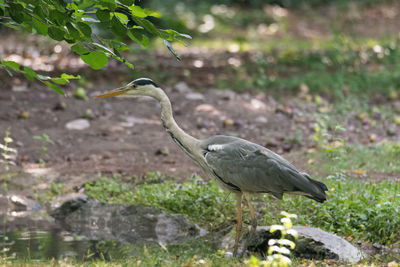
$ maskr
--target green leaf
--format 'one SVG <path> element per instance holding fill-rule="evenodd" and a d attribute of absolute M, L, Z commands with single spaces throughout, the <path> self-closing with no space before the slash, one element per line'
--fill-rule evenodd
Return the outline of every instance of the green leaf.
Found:
<path fill-rule="evenodd" d="M 51 81 L 57 84 L 64 85 L 68 83 L 69 81 L 66 79 L 58 77 L 54 77 L 56 78 L 51 78 Z"/>
<path fill-rule="evenodd" d="M 112 21 L 111 19 L 111 24 L 112 28 L 116 34 L 120 36 L 124 36 L 126 32 L 127 29 L 126 28 L 120 21 L 116 16 L 113 16 Z"/>
<path fill-rule="evenodd" d="M 148 16 L 144 10 L 139 6 L 132 6 L 130 7 L 131 11 L 132 14 L 137 17 L 144 18 Z"/>
<path fill-rule="evenodd" d="M 9 6 L 8 11 L 10 15 L 10 16 L 14 21 L 18 23 L 22 23 L 24 20 L 23 9 L 24 9 L 22 5 L 17 3 L 9 3 Z"/>
<path fill-rule="evenodd" d="M 99 48 L 105 52 L 110 53 L 112 55 L 114 54 L 112 50 L 109 49 L 109 48 L 98 43 L 91 43 L 98 48 Z"/>
<path fill-rule="evenodd" d="M 114 11 L 116 9 L 117 5 L 114 0 L 102 0 L 104 1 L 100 1 L 101 5 L 105 7 L 106 7 L 112 11 Z"/>
<path fill-rule="evenodd" d="M 104 53 L 96 51 L 93 51 L 86 55 L 81 55 L 82 60 L 89 65 L 90 65 L 90 67 L 96 70 L 99 69 L 103 68 L 108 62 L 108 58 L 107 57 Z"/>
<path fill-rule="evenodd" d="M 0 16 L 4 16 L 4 11 L 2 7 L 0 7 Z"/>
<path fill-rule="evenodd" d="M 44 11 L 45 11 L 44 7 L 42 5 L 38 4 L 37 7 L 36 5 L 33 11 L 34 14 L 38 16 L 42 19 L 46 19 L 46 15 Z"/>
<path fill-rule="evenodd" d="M 125 5 L 130 6 L 134 4 L 134 0 L 122 0 L 118 1 Z"/>
<path fill-rule="evenodd" d="M 106 22 L 110 20 L 110 14 L 108 10 L 103 10 L 99 9 L 96 13 L 96 17 L 102 22 Z"/>
<path fill-rule="evenodd" d="M 50 26 L 48 29 L 48 34 L 51 38 L 55 40 L 60 41 L 64 40 L 64 36 L 65 32 L 59 27 L 54 26 Z"/>
<path fill-rule="evenodd" d="M 83 46 L 84 45 L 78 44 L 76 44 L 71 47 L 71 49 L 72 51 L 80 55 L 88 54 L 90 51 L 90 50 Z"/>
<path fill-rule="evenodd" d="M 64 26 L 67 18 L 67 15 L 55 9 L 51 9 L 49 13 L 49 17 L 48 18 L 54 23 L 60 26 Z"/>
<path fill-rule="evenodd" d="M 69 22 L 68 23 L 67 21 L 66 26 L 71 37 L 77 40 L 81 39 L 81 37 L 79 31 L 75 28 L 73 24 Z"/>
<path fill-rule="evenodd" d="M 61 76 L 61 78 L 69 80 L 70 79 L 79 79 L 81 78 L 80 75 L 75 76 L 70 74 L 63 73 Z"/>
<path fill-rule="evenodd" d="M 78 22 L 77 25 L 79 29 L 85 36 L 85 37 L 90 38 L 91 38 L 92 31 L 90 26 L 87 24 L 83 22 Z"/>
<path fill-rule="evenodd" d="M 162 17 L 162 14 L 160 12 L 147 8 L 145 8 L 144 11 L 148 17 L 149 16 L 150 16 L 158 18 Z"/>
<path fill-rule="evenodd" d="M 181 59 L 173 48 L 170 42 L 166 40 L 164 40 L 164 43 L 170 52 L 174 55 L 176 59 L 180 61 Z"/>
<path fill-rule="evenodd" d="M 43 83 L 56 92 L 64 96 L 65 96 L 64 92 L 56 85 L 50 82 L 46 81 L 42 81 Z"/>
<path fill-rule="evenodd" d="M 24 73 L 23 73 L 26 78 L 31 81 L 33 81 L 36 77 L 37 79 L 37 75 L 36 72 L 31 69 L 30 67 L 24 66 Z"/>
<path fill-rule="evenodd" d="M 1 61 L 1 63 L 2 65 L 12 69 L 15 71 L 19 71 L 20 69 L 20 65 L 17 63 L 13 61 Z"/>
<path fill-rule="evenodd" d="M 42 35 L 47 35 L 48 31 L 48 29 L 47 25 L 36 19 L 33 19 L 32 24 L 36 31 L 38 33 Z"/>
<path fill-rule="evenodd" d="M 133 17 L 133 19 L 138 25 L 143 27 L 144 29 L 150 33 L 155 35 L 159 35 L 159 32 L 157 28 L 149 21 L 145 19 L 136 17 Z"/>
<path fill-rule="evenodd" d="M 142 34 L 137 30 L 133 29 L 132 29 L 128 31 L 128 36 L 134 41 L 141 44 L 141 45 L 145 47 L 149 45 L 150 43 L 150 42 L 147 36 Z"/>

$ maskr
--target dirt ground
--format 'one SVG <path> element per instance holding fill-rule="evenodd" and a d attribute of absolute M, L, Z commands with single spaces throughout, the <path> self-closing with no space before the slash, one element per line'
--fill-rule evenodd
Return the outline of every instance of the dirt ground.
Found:
<path fill-rule="evenodd" d="M 63 97 L 38 84 L 5 80 L 0 91 L 0 132 L 2 136 L 9 126 L 14 141 L 13 146 L 18 149 L 17 165 L 25 174 L 18 174 L 9 181 L 9 188 L 31 196 L 35 190 L 44 191 L 50 187 L 49 182 L 62 183 L 69 189 L 80 186 L 88 181 L 96 179 L 98 173 L 105 175 L 120 174 L 130 177 L 142 175 L 150 171 L 160 171 L 182 181 L 194 173 L 202 174 L 199 168 L 176 146 L 162 127 L 159 119 L 160 107 L 158 103 L 150 98 L 93 100 L 93 96 L 97 95 L 104 91 L 122 85 L 111 80 L 116 73 L 109 69 L 94 79 L 88 91 L 89 99 L 86 101 L 77 99 L 72 96 L 74 84 L 67 91 L 67 96 Z M 266 146 L 290 159 L 298 167 L 306 171 L 311 167 L 307 164 L 306 151 L 315 145 L 312 139 L 314 133 L 315 117 L 318 107 L 313 103 L 296 96 L 278 101 L 266 94 L 237 93 L 206 88 L 197 91 L 191 90 L 186 83 L 177 83 L 171 86 L 163 86 L 171 100 L 177 122 L 188 133 L 198 138 L 204 138 L 216 134 L 232 134 Z M 399 140 L 399 129 L 395 130 L 395 136 L 386 136 L 384 120 L 373 126 L 368 126 L 368 131 L 364 131 L 365 127 L 358 119 L 349 117 L 343 126 L 353 125 L 342 138 L 348 143 L 369 143 L 370 134 L 378 135 L 378 141 Z M 67 129 L 67 123 L 84 117 L 91 126 L 82 130 Z M 43 143 L 33 136 L 41 136 L 45 132 L 55 143 Z M 300 134 L 302 138 L 293 143 L 295 134 Z M 43 145 L 48 149 L 45 153 L 41 153 Z M 44 160 L 45 164 L 39 164 L 40 157 Z"/>

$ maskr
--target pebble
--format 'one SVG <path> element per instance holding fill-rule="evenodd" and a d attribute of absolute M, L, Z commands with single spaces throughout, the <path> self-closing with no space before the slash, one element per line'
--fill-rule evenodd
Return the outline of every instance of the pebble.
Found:
<path fill-rule="evenodd" d="M 200 93 L 189 93 L 185 95 L 185 98 L 189 100 L 204 100 L 204 95 Z"/>
<path fill-rule="evenodd" d="M 177 83 L 174 87 L 175 90 L 181 93 L 184 93 L 190 91 L 190 89 L 186 83 L 184 82 L 181 82 Z"/>
<path fill-rule="evenodd" d="M 258 116 L 255 120 L 255 122 L 260 123 L 262 123 L 263 124 L 268 122 L 268 119 L 266 117 L 262 116 Z"/>
<path fill-rule="evenodd" d="M 58 102 L 53 108 L 53 110 L 65 110 L 67 107 L 66 103 L 64 102 Z"/>
<path fill-rule="evenodd" d="M 69 130 L 82 130 L 86 129 L 90 127 L 90 122 L 86 119 L 78 119 L 71 121 L 67 123 L 66 123 L 65 127 Z"/>
<path fill-rule="evenodd" d="M 18 117 L 21 119 L 26 119 L 30 117 L 30 113 L 28 111 L 24 111 L 20 113 Z"/>

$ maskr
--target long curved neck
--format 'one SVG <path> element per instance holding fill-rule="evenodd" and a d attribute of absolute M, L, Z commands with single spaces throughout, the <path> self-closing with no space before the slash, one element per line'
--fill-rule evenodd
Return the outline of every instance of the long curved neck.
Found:
<path fill-rule="evenodd" d="M 163 126 L 169 134 L 175 143 L 183 149 L 185 153 L 194 159 L 198 158 L 197 157 L 196 152 L 200 147 L 200 142 L 199 140 L 184 132 L 178 125 L 174 119 L 172 109 L 171 103 L 167 95 L 161 89 L 157 89 L 151 96 L 160 102 L 161 106 L 161 118 Z"/>

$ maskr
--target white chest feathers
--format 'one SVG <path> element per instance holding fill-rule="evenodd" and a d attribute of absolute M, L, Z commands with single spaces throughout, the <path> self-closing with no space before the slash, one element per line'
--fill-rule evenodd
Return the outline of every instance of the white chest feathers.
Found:
<path fill-rule="evenodd" d="M 224 145 L 222 144 L 211 144 L 213 145 L 208 145 L 208 146 L 207 150 L 212 151 L 218 151 L 223 149 L 224 147 Z"/>

